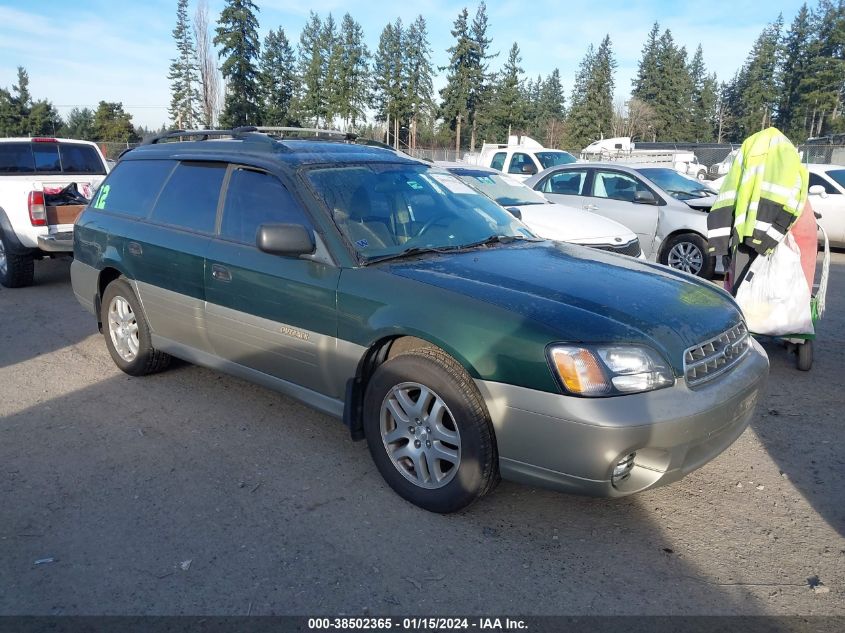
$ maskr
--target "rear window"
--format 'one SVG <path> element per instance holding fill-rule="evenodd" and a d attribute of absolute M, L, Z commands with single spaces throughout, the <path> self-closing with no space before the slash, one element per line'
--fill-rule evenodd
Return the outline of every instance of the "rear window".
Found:
<path fill-rule="evenodd" d="M 0 175 L 43 173 L 41 174 L 94 175 L 105 175 L 106 168 L 96 149 L 90 145 L 69 143 L 13 142 L 11 143 L 0 143 Z"/>
<path fill-rule="evenodd" d="M 134 161 L 129 160 L 118 163 L 107 179 L 101 186 L 96 194 L 92 205 L 94 208 L 137 217 L 146 217 L 165 181 L 176 166 L 173 160 L 156 160 Z"/>

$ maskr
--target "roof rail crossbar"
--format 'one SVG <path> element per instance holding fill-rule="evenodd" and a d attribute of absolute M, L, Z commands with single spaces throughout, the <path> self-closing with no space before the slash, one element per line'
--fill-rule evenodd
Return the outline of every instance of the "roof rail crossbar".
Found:
<path fill-rule="evenodd" d="M 255 132 L 259 129 L 254 126 L 242 126 L 230 130 L 216 129 L 182 130 L 178 129 L 174 130 L 170 130 L 146 139 L 142 141 L 142 145 L 156 144 L 162 141 L 170 138 L 189 137 L 199 137 L 199 140 L 206 140 L 210 137 L 220 137 L 229 136 L 235 138 L 243 138 L 246 134 Z"/>
<path fill-rule="evenodd" d="M 264 133 L 284 135 L 300 135 L 326 136 L 341 137 L 346 140 L 356 140 L 357 134 L 349 132 L 344 132 L 337 130 L 314 128 L 307 128 L 283 126 L 257 126 L 256 131 Z"/>

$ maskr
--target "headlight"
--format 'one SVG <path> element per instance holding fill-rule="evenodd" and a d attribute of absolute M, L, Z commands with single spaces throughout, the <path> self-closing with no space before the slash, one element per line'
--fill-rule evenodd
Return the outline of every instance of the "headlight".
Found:
<path fill-rule="evenodd" d="M 550 348 L 549 355 L 553 369 L 559 377 L 564 388 L 571 393 L 580 396 L 598 397 L 643 392 L 659 389 L 674 384 L 674 373 L 658 353 L 646 347 L 623 345 L 586 347 L 567 345 L 558 345 Z"/>

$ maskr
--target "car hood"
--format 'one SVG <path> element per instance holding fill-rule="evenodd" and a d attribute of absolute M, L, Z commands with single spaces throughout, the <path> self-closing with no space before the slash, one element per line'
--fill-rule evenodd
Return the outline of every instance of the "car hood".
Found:
<path fill-rule="evenodd" d="M 538 205 L 524 205 L 516 207 L 521 211 L 524 223 L 543 238 L 582 244 L 617 244 L 627 243 L 635 239 L 636 235 L 628 228 L 616 221 L 588 211 L 566 205 L 555 203 Z"/>
<path fill-rule="evenodd" d="M 384 263 L 387 271 L 397 276 L 438 287 L 496 306 L 542 325 L 561 341 L 604 343 L 630 342 L 650 345 L 663 352 L 678 371 L 681 367 L 684 350 L 724 331 L 741 320 L 739 309 L 728 294 L 709 283 L 684 273 L 631 258 L 562 243 L 541 242 L 496 246 L 457 253 L 450 253 Z"/>
<path fill-rule="evenodd" d="M 687 205 L 694 209 L 708 211 L 712 207 L 716 200 L 716 195 L 709 195 L 704 197 L 687 200 L 684 201 Z"/>

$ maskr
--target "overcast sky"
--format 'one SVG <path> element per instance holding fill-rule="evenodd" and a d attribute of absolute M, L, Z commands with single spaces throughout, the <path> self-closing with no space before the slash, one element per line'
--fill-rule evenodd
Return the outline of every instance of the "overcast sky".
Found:
<path fill-rule="evenodd" d="M 175 21 L 176 0 L 0 0 L 0 86 L 10 88 L 16 81 L 16 66 L 24 66 L 28 70 L 33 97 L 50 99 L 64 117 L 72 106 L 94 108 L 100 100 L 122 102 L 136 124 L 157 128 L 168 120 L 169 88 L 168 65 L 176 53 L 171 34 Z M 726 80 L 739 68 L 762 28 L 782 11 L 788 26 L 803 0 L 781 0 L 772 4 L 754 0 L 531 0 L 488 1 L 492 49 L 501 53 L 490 65 L 495 69 L 503 64 L 513 41 L 519 42 L 526 76 L 533 78 L 559 67 L 568 99 L 577 66 L 589 44 L 597 44 L 609 33 L 618 65 L 616 73 L 616 96 L 627 97 L 644 42 L 654 20 L 671 29 L 676 41 L 686 46 L 691 56 L 699 42 L 703 46 L 706 66 Z M 346 11 L 362 24 L 369 48 L 374 51 L 384 25 L 400 16 L 406 25 L 421 13 L 427 21 L 435 66 L 445 66 L 453 22 L 464 5 L 473 17 L 478 4 L 445 0 L 418 0 L 410 2 L 343 2 L 339 0 L 256 0 L 262 41 L 268 30 L 282 26 L 292 42 L 296 43 L 311 8 L 324 17 L 331 11 L 338 23 Z M 215 21 L 223 5 L 223 0 L 209 0 L 211 21 Z M 445 81 L 444 73 L 439 73 L 434 86 L 438 90 Z M 196 1 L 191 0 L 191 16 Z"/>

